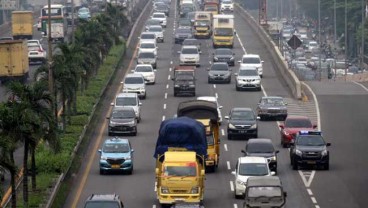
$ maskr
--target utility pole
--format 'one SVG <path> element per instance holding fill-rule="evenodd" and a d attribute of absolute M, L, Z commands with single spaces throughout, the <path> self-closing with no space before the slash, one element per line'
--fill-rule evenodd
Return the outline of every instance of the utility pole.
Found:
<path fill-rule="evenodd" d="M 75 37 L 74 35 L 75 31 L 74 32 L 75 28 L 74 15 L 75 13 L 74 0 L 71 0 L 72 7 L 72 11 L 70 15 L 72 15 L 72 42 L 74 45 Z"/>
<path fill-rule="evenodd" d="M 47 31 L 48 41 L 48 78 L 49 90 L 50 94 L 53 94 L 54 82 L 53 78 L 52 63 L 52 46 L 51 29 L 51 0 L 48 0 L 48 30 L 45 31 Z"/>
<path fill-rule="evenodd" d="M 336 44 L 337 38 L 337 31 L 336 27 L 337 29 L 336 22 L 336 0 L 334 0 L 334 45 L 335 49 L 336 47 L 337 42 Z"/>
<path fill-rule="evenodd" d="M 321 48 L 322 50 L 321 45 L 321 13 L 320 15 L 321 11 L 320 11 L 321 9 L 320 0 L 318 0 L 318 34 L 319 38 L 318 36 L 319 48 L 319 58 L 318 56 L 319 60 L 318 69 L 319 75 L 319 79 L 321 82 L 322 76 L 321 78 L 322 74 L 321 59 Z"/>
<path fill-rule="evenodd" d="M 348 38 L 347 34 L 348 30 L 347 21 L 347 0 L 345 0 L 345 32 L 344 36 L 345 40 L 345 52 L 344 50 L 345 54 L 345 82 L 346 80 L 347 73 L 348 61 L 348 50 L 347 43 L 348 41 L 347 36 Z"/>
<path fill-rule="evenodd" d="M 362 41 L 361 46 L 361 64 L 360 69 L 363 70 L 364 64 L 365 45 L 365 0 L 361 0 L 362 4 L 362 26 L 361 26 L 362 28 L 361 43 Z"/>

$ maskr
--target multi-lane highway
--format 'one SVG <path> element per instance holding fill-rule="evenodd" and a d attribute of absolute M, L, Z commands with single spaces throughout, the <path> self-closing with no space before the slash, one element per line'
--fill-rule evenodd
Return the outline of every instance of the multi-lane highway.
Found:
<path fill-rule="evenodd" d="M 364 196 L 368 192 L 366 175 L 368 160 L 365 154 L 368 144 L 366 140 L 368 131 L 366 127 L 368 92 L 360 85 L 353 83 L 327 83 L 313 82 L 307 83 L 315 93 L 315 101 L 312 93 L 308 102 L 295 101 L 291 96 L 289 90 L 274 67 L 270 55 L 254 32 L 239 14 L 235 12 L 236 37 L 234 49 L 237 61 L 245 53 L 259 53 L 264 61 L 264 75 L 261 92 L 254 91 L 236 92 L 234 84 L 234 77 L 231 84 L 207 84 L 207 69 L 211 63 L 213 50 L 211 40 L 201 40 L 201 67 L 196 69 L 197 83 L 197 96 L 216 96 L 223 107 L 222 114 L 226 115 L 232 107 L 251 107 L 255 109 L 260 97 L 266 95 L 276 95 L 285 97 L 289 105 L 289 114 L 310 116 L 314 122 L 319 124 L 327 141 L 333 143 L 330 149 L 331 155 L 330 171 L 323 171 L 305 170 L 293 171 L 290 166 L 288 150 L 281 147 L 277 122 L 271 121 L 266 121 L 259 122 L 259 137 L 271 138 L 279 151 L 279 160 L 278 173 L 288 194 L 286 207 L 297 208 L 326 207 L 365 207 L 368 201 Z M 99 156 L 97 151 L 101 146 L 102 141 L 107 138 L 107 122 L 106 118 L 114 95 L 122 88 L 118 85 L 111 86 L 111 94 L 108 99 L 103 101 L 103 114 L 99 118 L 100 125 L 94 131 L 89 141 L 91 141 L 80 169 L 79 174 L 74 181 L 74 186 L 66 202 L 64 207 L 83 207 L 84 202 L 88 196 L 94 193 L 115 193 L 120 195 L 126 207 L 159 207 L 154 190 L 154 172 L 155 162 L 153 155 L 158 129 L 162 120 L 173 117 L 179 102 L 194 98 L 188 97 L 173 97 L 172 69 L 179 63 L 178 53 L 181 46 L 173 43 L 172 39 L 176 26 L 176 8 L 173 0 L 171 7 L 171 12 L 165 32 L 165 42 L 159 44 L 156 84 L 147 86 L 147 99 L 142 101 L 142 120 L 138 127 L 138 135 L 134 137 L 128 137 L 134 149 L 134 170 L 133 175 L 99 175 Z M 242 207 L 242 200 L 234 199 L 234 177 L 230 174 L 234 168 L 236 159 L 241 155 L 241 150 L 245 144 L 243 140 L 228 141 L 226 135 L 226 121 L 221 127 L 221 161 L 217 172 L 206 175 L 205 206 L 209 208 L 228 207 Z M 128 72 L 136 66 L 134 58 L 124 70 Z M 239 65 L 231 68 L 236 72 Z"/>

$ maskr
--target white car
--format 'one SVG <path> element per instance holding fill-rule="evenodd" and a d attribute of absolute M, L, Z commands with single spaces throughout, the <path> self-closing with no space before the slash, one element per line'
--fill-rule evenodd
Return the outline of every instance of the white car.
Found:
<path fill-rule="evenodd" d="M 156 44 L 157 43 L 151 42 L 144 42 L 140 44 L 138 48 L 138 54 L 142 53 L 143 52 L 153 52 L 156 57 L 157 55 L 157 48 L 158 48 Z"/>
<path fill-rule="evenodd" d="M 28 46 L 28 54 L 29 62 L 40 62 L 45 63 L 47 58 L 47 55 L 45 50 L 43 49 L 41 44 L 39 45 L 35 44 L 31 44 L 29 45 Z"/>
<path fill-rule="evenodd" d="M 138 38 L 140 39 L 139 44 L 142 44 L 144 42 L 157 43 L 157 39 L 155 33 L 149 32 L 142 32 L 140 37 Z"/>
<path fill-rule="evenodd" d="M 261 79 L 256 68 L 253 66 L 244 66 L 239 69 L 238 73 L 235 73 L 236 79 L 235 88 L 236 86 L 236 91 L 239 91 L 245 89 L 255 89 L 259 91 L 261 91 Z"/>
<path fill-rule="evenodd" d="M 115 102 L 111 103 L 112 107 L 113 105 L 115 109 L 118 109 L 120 107 L 132 107 L 134 110 L 136 115 L 137 121 L 138 123 L 141 119 L 141 115 L 140 110 L 142 103 L 141 103 L 137 93 L 119 93 L 115 98 Z"/>
<path fill-rule="evenodd" d="M 120 83 L 124 84 L 122 91 L 122 92 L 127 93 L 136 93 L 140 99 L 146 99 L 147 94 L 146 93 L 146 86 L 145 81 L 143 75 L 139 74 L 127 74 L 123 82 Z"/>
<path fill-rule="evenodd" d="M 157 42 L 164 42 L 164 37 L 163 33 L 164 31 L 162 27 L 163 26 L 157 25 L 159 26 L 155 25 L 153 26 L 149 26 L 147 30 L 147 32 L 150 32 L 155 33 L 157 40 Z"/>
<path fill-rule="evenodd" d="M 217 98 L 213 96 L 201 96 L 196 98 L 198 99 L 196 100 L 200 100 L 212 102 L 216 104 L 217 105 L 218 117 L 219 123 L 221 124 L 223 119 L 222 118 L 221 108 L 222 110 L 223 106 L 219 105 Z"/>
<path fill-rule="evenodd" d="M 155 74 L 156 70 L 153 69 L 152 65 L 148 64 L 138 64 L 133 71 L 134 74 L 141 74 L 143 76 L 146 83 L 147 84 L 155 84 Z"/>
<path fill-rule="evenodd" d="M 318 43 L 315 41 L 310 41 L 308 44 L 308 50 L 311 51 L 316 48 L 316 49 L 319 48 Z"/>
<path fill-rule="evenodd" d="M 240 63 L 240 67 L 246 66 L 250 66 L 255 67 L 257 68 L 259 76 L 262 78 L 263 76 L 263 65 L 264 61 L 262 60 L 261 59 L 259 55 L 255 54 L 245 54 L 240 61 L 237 61 Z"/>
<path fill-rule="evenodd" d="M 200 66 L 200 53 L 198 49 L 198 47 L 189 45 L 191 46 L 183 46 L 180 52 L 179 50 L 178 53 L 180 54 L 179 59 L 179 64 L 182 65 L 191 65 Z"/>
<path fill-rule="evenodd" d="M 235 198 L 244 198 L 245 196 L 246 183 L 248 179 L 248 178 L 256 176 L 271 176 L 275 175 L 275 172 L 271 172 L 269 168 L 267 159 L 263 157 L 259 157 L 247 156 L 245 157 L 239 157 L 237 161 L 235 170 L 231 172 L 235 177 Z"/>
<path fill-rule="evenodd" d="M 162 27 L 166 27 L 167 25 L 167 18 L 165 14 L 166 13 L 156 12 L 151 16 L 152 19 L 156 19 L 160 20 L 161 25 Z"/>
<path fill-rule="evenodd" d="M 234 4 L 232 0 L 225 0 L 221 1 L 221 6 L 220 8 L 221 12 L 233 12 Z"/>

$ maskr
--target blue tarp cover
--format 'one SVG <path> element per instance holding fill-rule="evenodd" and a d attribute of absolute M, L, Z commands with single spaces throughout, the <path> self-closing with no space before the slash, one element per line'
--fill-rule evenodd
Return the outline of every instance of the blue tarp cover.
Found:
<path fill-rule="evenodd" d="M 201 123 L 193 119 L 186 117 L 179 117 L 177 118 L 169 119 L 162 122 L 160 127 L 159 134 L 156 145 L 154 156 L 156 159 L 159 154 L 162 155 L 167 151 L 169 147 L 183 147 L 189 150 L 194 151 L 199 155 L 207 156 L 207 143 L 205 131 L 205 126 Z"/>

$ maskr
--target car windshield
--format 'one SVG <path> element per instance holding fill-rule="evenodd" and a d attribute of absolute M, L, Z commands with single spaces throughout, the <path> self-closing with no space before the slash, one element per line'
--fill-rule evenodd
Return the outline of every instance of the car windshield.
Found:
<path fill-rule="evenodd" d="M 129 145 L 125 143 L 105 143 L 103 147 L 103 152 L 106 153 L 126 153 L 130 151 Z"/>
<path fill-rule="evenodd" d="M 155 35 L 153 34 L 142 34 L 141 37 L 141 39 L 155 39 Z"/>
<path fill-rule="evenodd" d="M 255 117 L 253 112 L 249 111 L 233 111 L 231 115 L 231 119 L 234 120 L 255 120 Z"/>
<path fill-rule="evenodd" d="M 151 32 L 162 32 L 162 28 L 160 27 L 150 27 L 148 31 Z"/>
<path fill-rule="evenodd" d="M 283 99 L 281 98 L 263 98 L 261 104 L 270 105 L 284 105 Z"/>
<path fill-rule="evenodd" d="M 154 59 L 155 57 L 154 53 L 145 53 L 141 52 L 143 53 L 139 53 L 138 58 L 145 58 Z"/>
<path fill-rule="evenodd" d="M 164 171 L 163 172 L 164 176 L 196 176 L 197 169 L 195 163 L 185 163 L 180 166 L 169 165 L 165 165 L 164 167 Z"/>
<path fill-rule="evenodd" d="M 158 4 L 156 7 L 156 9 L 161 10 L 167 10 L 168 9 L 166 5 L 164 4 Z"/>
<path fill-rule="evenodd" d="M 153 14 L 153 18 L 165 18 L 165 14 Z"/>
<path fill-rule="evenodd" d="M 272 144 L 273 143 L 263 143 L 251 142 L 253 143 L 248 143 L 246 147 L 246 152 L 251 153 L 272 153 L 274 152 L 274 148 Z"/>
<path fill-rule="evenodd" d="M 89 13 L 89 12 L 88 8 L 81 8 L 80 10 L 79 8 L 79 13 Z"/>
<path fill-rule="evenodd" d="M 296 141 L 296 144 L 302 146 L 324 146 L 325 144 L 324 140 L 323 139 L 320 135 L 302 135 L 304 136 L 299 136 Z"/>
<path fill-rule="evenodd" d="M 105 208 L 103 207 L 110 208 L 120 208 L 120 206 L 118 202 L 110 201 L 89 201 L 88 203 L 87 201 L 84 207 L 85 208 Z"/>
<path fill-rule="evenodd" d="M 215 55 L 232 55 L 233 53 L 231 50 L 227 49 L 216 49 L 215 51 Z"/>
<path fill-rule="evenodd" d="M 152 72 L 152 67 L 148 66 L 137 66 L 135 70 L 135 72 Z"/>
<path fill-rule="evenodd" d="M 137 106 L 137 99 L 134 97 L 120 97 L 122 98 L 117 98 L 116 101 L 116 106 Z"/>
<path fill-rule="evenodd" d="M 151 19 L 147 21 L 146 25 L 160 25 L 160 21 L 155 19 Z"/>
<path fill-rule="evenodd" d="M 198 52 L 197 48 L 183 48 L 181 53 L 184 54 L 198 54 Z"/>
<path fill-rule="evenodd" d="M 258 71 L 256 70 L 239 70 L 239 76 L 258 76 Z"/>
<path fill-rule="evenodd" d="M 268 165 L 269 164 L 257 163 L 241 163 L 239 166 L 239 175 L 248 176 L 264 176 L 269 174 Z"/>
<path fill-rule="evenodd" d="M 142 84 L 144 83 L 144 79 L 141 77 L 126 77 L 125 80 L 125 82 L 123 83 L 128 84 Z"/>
<path fill-rule="evenodd" d="M 28 46 L 28 51 L 37 51 L 41 48 L 39 46 Z"/>
<path fill-rule="evenodd" d="M 280 187 L 272 186 L 268 187 L 262 186 L 258 187 L 249 187 L 247 194 L 247 197 L 258 197 L 262 196 L 271 197 L 282 197 L 282 191 Z"/>
<path fill-rule="evenodd" d="M 222 1 L 222 4 L 232 4 L 232 1 Z"/>
<path fill-rule="evenodd" d="M 211 67 L 211 71 L 228 71 L 229 69 L 228 70 L 228 65 L 226 64 L 213 64 Z"/>
<path fill-rule="evenodd" d="M 182 19 L 180 20 L 179 21 L 179 26 L 191 26 L 191 24 L 190 20 L 186 19 Z"/>
<path fill-rule="evenodd" d="M 319 45 L 315 42 L 311 42 L 310 41 L 309 46 L 310 46 L 314 47 Z"/>
<path fill-rule="evenodd" d="M 122 119 L 133 118 L 135 117 L 135 113 L 133 109 L 132 110 L 128 110 L 114 111 L 112 113 L 111 118 L 116 119 Z"/>
<path fill-rule="evenodd" d="M 195 46 L 199 45 L 199 42 L 196 40 L 190 39 L 186 39 L 183 41 L 183 45 L 195 45 Z"/>
<path fill-rule="evenodd" d="M 244 59 L 243 57 L 242 63 L 251 64 L 260 64 L 261 62 L 259 58 L 253 57 L 245 57 Z"/>
<path fill-rule="evenodd" d="M 153 43 L 142 43 L 140 46 L 140 48 L 155 48 L 155 44 Z"/>
<path fill-rule="evenodd" d="M 191 29 L 187 28 L 178 28 L 177 31 L 177 33 L 191 33 Z"/>
<path fill-rule="evenodd" d="M 287 119 L 285 123 L 285 127 L 290 128 L 311 128 L 312 126 L 312 124 L 310 120 L 308 119 Z"/>

